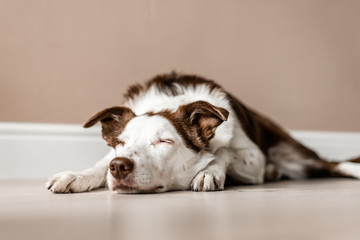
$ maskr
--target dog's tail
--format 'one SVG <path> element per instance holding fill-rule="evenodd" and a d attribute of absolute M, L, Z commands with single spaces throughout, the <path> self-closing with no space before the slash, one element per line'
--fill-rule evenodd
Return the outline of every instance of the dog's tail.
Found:
<path fill-rule="evenodd" d="M 356 163 L 360 163 L 360 157 L 358 157 L 353 159 L 347 160 L 350 162 Z"/>
<path fill-rule="evenodd" d="M 360 157 L 356 157 L 358 158 L 355 158 L 339 162 L 335 163 L 330 170 L 336 176 L 350 177 L 358 179 L 360 179 Z"/>

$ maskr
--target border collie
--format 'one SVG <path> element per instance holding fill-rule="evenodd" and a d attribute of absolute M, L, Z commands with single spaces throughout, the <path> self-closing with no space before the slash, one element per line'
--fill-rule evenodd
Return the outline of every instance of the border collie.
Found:
<path fill-rule="evenodd" d="M 83 126 L 88 128 L 100 122 L 102 126 L 102 135 L 104 139 L 113 150 L 93 167 L 80 172 L 63 172 L 55 175 L 48 180 L 47 186 L 50 191 L 56 193 L 83 192 L 106 186 L 112 191 L 120 193 L 152 193 L 178 190 L 209 191 L 223 190 L 226 178 L 233 183 L 258 184 L 269 181 L 276 181 L 283 178 L 294 179 L 302 179 L 314 177 L 338 176 L 360 178 L 360 158 L 345 161 L 341 163 L 328 161 L 294 139 L 274 122 L 245 105 L 216 83 L 198 76 L 173 73 L 157 76 L 144 84 L 131 86 L 125 94 L 122 105 L 104 109 L 89 119 Z"/>

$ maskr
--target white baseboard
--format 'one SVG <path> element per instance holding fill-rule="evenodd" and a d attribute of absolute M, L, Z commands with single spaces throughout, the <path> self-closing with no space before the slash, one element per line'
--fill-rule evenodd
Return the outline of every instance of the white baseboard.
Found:
<path fill-rule="evenodd" d="M 291 135 L 296 139 L 303 143 L 306 146 L 314 150 L 321 156 L 327 159 L 335 161 L 340 161 L 360 156 L 360 132 L 341 132 L 319 131 L 291 131 Z"/>
<path fill-rule="evenodd" d="M 47 178 L 53 174 L 61 171 L 70 170 L 79 171 L 91 166 L 106 154 L 110 149 L 102 139 L 99 126 L 89 129 L 84 129 L 79 125 L 47 124 L 19 123 L 0 123 L 0 179 L 42 179 Z"/>
<path fill-rule="evenodd" d="M 84 129 L 79 125 L 47 124 L 19 123 L 10 123 L 2 122 L 0 125 L 0 180 L 13 179 L 43 179 L 48 177 L 57 172 L 68 170 L 79 171 L 92 166 L 97 161 L 105 155 L 110 149 L 101 138 L 100 127 L 96 127 L 89 129 Z M 315 150 L 322 156 L 334 160 L 342 160 L 360 155 L 360 133 L 332 132 L 302 131 L 291 131 L 292 135 L 311 148 Z"/>

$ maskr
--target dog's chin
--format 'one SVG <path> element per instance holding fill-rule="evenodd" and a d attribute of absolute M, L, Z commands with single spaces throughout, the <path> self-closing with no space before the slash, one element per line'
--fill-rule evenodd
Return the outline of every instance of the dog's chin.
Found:
<path fill-rule="evenodd" d="M 118 193 L 123 194 L 124 194 L 141 193 L 141 189 L 138 188 L 138 187 L 126 185 L 119 185 L 115 186 L 112 190 Z"/>
<path fill-rule="evenodd" d="M 164 192 L 166 191 L 165 187 L 161 185 L 154 187 L 142 187 L 131 184 L 126 184 L 118 183 L 111 188 L 111 190 L 121 194 L 130 194 L 149 193 L 157 193 Z"/>

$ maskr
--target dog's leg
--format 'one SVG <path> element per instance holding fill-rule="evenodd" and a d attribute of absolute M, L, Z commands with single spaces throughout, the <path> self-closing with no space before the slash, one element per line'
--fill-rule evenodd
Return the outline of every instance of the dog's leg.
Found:
<path fill-rule="evenodd" d="M 265 168 L 264 181 L 267 182 L 273 182 L 278 181 L 282 178 L 282 174 L 278 168 L 277 168 L 275 164 L 271 163 L 267 163 Z"/>
<path fill-rule="evenodd" d="M 237 182 L 249 184 L 259 184 L 263 183 L 264 179 L 265 165 L 265 157 L 259 148 L 255 148 L 235 149 L 231 162 L 229 165 L 227 172 L 228 176 L 234 181 Z"/>
<path fill-rule="evenodd" d="M 93 167 L 80 172 L 73 172 L 69 171 L 63 172 L 56 174 L 50 178 L 46 184 L 47 188 L 52 192 L 57 193 L 82 192 L 90 191 L 97 188 L 105 186 L 106 180 L 106 176 L 108 169 L 109 162 L 114 158 L 114 153 L 110 152 Z"/>
<path fill-rule="evenodd" d="M 192 181 L 191 186 L 192 191 L 210 191 L 223 190 L 226 176 L 226 170 L 228 165 L 231 160 L 232 152 L 226 148 L 220 148 L 214 155 L 214 160 L 209 163 L 207 167 L 198 173 Z"/>
<path fill-rule="evenodd" d="M 342 177 L 351 177 L 360 179 L 360 158 L 338 162 L 332 162 L 321 158 L 313 151 L 295 142 L 289 143 L 283 142 L 269 149 L 269 156 L 268 156 L 270 163 L 274 164 L 280 173 L 292 179 L 302 179 L 307 178 L 328 177 L 333 176 Z"/>
<path fill-rule="evenodd" d="M 192 182 L 191 189 L 195 191 L 206 191 L 223 190 L 226 176 L 227 175 L 234 181 L 243 183 L 256 184 L 263 183 L 264 179 L 265 163 L 265 158 L 261 151 L 257 148 L 241 149 L 220 148 L 215 154 L 215 160 L 210 163 L 206 168 L 198 173 Z"/>
<path fill-rule="evenodd" d="M 337 163 L 329 162 L 322 159 L 313 151 L 294 141 L 292 142 L 281 142 L 274 146 L 269 149 L 268 156 L 269 164 L 275 165 L 279 172 L 283 175 L 291 179 L 302 179 L 314 177 L 321 177 L 332 176 L 334 172 Z"/>

